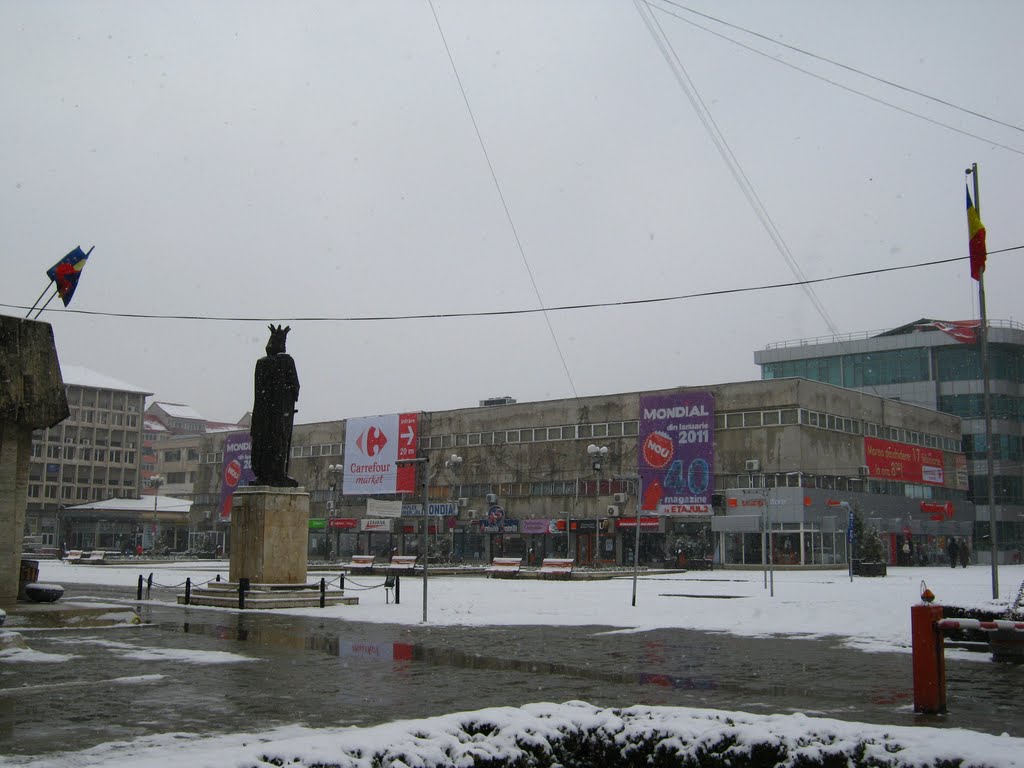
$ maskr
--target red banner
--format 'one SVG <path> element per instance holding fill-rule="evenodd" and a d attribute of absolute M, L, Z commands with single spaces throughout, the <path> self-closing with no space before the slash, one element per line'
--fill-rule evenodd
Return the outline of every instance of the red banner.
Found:
<path fill-rule="evenodd" d="M 943 452 L 939 450 L 889 441 L 865 436 L 865 463 L 869 470 L 869 476 L 873 479 L 891 480 L 938 485 L 944 485 L 944 471 Z"/>
<path fill-rule="evenodd" d="M 328 528 L 333 529 L 358 529 L 358 519 L 352 518 L 328 518 Z"/>

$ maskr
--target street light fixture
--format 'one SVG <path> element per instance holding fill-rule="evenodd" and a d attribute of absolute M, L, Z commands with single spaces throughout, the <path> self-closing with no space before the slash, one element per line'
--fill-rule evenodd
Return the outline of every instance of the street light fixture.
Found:
<path fill-rule="evenodd" d="M 339 495 L 338 494 L 338 484 L 340 479 L 343 475 L 344 467 L 340 464 L 330 464 L 328 467 L 328 473 L 330 496 L 328 503 L 328 512 L 330 517 L 333 517 L 337 511 Z M 329 560 L 330 552 L 330 527 L 326 534 L 326 546 L 327 550 L 326 554 Z M 337 554 L 339 547 L 337 528 L 335 534 L 336 539 L 334 549 Z"/>
<path fill-rule="evenodd" d="M 604 457 L 608 454 L 609 450 L 607 446 L 599 446 L 595 444 L 590 444 L 587 448 L 587 452 L 591 459 L 591 465 L 593 470 L 598 476 L 595 493 L 595 497 L 600 496 L 600 474 Z M 567 512 L 566 527 L 566 555 L 575 559 L 572 546 L 571 533 L 571 518 Z M 578 504 L 579 493 L 578 488 L 579 482 L 577 479 L 577 485 L 576 504 Z"/>

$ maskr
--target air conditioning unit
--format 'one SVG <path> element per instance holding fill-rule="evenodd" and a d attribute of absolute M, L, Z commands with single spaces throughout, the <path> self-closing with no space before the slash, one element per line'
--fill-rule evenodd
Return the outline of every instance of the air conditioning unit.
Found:
<path fill-rule="evenodd" d="M 870 467 L 866 466 L 858 466 L 858 475 L 862 477 L 868 477 L 870 474 Z"/>
<path fill-rule="evenodd" d="M 625 504 L 628 500 L 628 494 L 624 493 L 617 493 L 613 495 L 613 499 L 616 504 Z"/>
<path fill-rule="evenodd" d="M 616 517 L 620 516 L 620 508 L 615 505 L 608 505 L 606 509 L 606 515 L 609 517 Z"/>
<path fill-rule="evenodd" d="M 90 445 L 90 441 L 88 438 L 84 438 L 80 440 L 81 444 L 86 446 Z"/>
<path fill-rule="evenodd" d="M 64 439 L 64 443 L 67 444 L 72 444 L 74 443 L 74 439 L 70 437 L 65 437 Z"/>
<path fill-rule="evenodd" d="M 759 472 L 761 467 L 759 459 L 750 459 L 745 461 L 745 468 L 747 472 Z"/>
<path fill-rule="evenodd" d="M 466 497 L 461 497 L 457 499 L 457 504 L 459 508 L 464 508 L 468 506 L 469 499 Z"/>
<path fill-rule="evenodd" d="M 478 510 L 473 509 L 468 510 L 466 515 L 467 519 L 471 520 L 475 520 L 478 514 Z"/>
<path fill-rule="evenodd" d="M 485 498 L 486 502 L 490 504 L 495 504 L 498 500 L 497 494 L 487 494 Z"/>

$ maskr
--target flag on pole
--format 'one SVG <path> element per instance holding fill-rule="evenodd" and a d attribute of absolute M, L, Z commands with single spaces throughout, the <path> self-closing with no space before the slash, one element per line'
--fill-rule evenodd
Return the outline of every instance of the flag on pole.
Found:
<path fill-rule="evenodd" d="M 51 281 L 56 283 L 57 291 L 65 306 L 69 304 L 75 292 L 79 278 L 88 258 L 88 254 L 84 253 L 80 247 L 75 248 L 46 272 Z"/>
<path fill-rule="evenodd" d="M 970 269 L 972 278 L 980 282 L 982 274 L 985 270 L 987 254 L 985 241 L 986 231 L 979 214 L 972 201 L 969 188 L 967 189 L 966 200 L 969 237 Z"/>

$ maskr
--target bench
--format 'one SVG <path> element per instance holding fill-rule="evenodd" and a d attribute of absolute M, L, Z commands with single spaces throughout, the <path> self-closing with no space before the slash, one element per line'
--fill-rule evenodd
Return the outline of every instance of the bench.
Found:
<path fill-rule="evenodd" d="M 375 562 L 376 556 L 372 555 L 352 555 L 351 560 L 347 567 L 351 571 L 372 571 Z"/>
<path fill-rule="evenodd" d="M 542 562 L 541 566 L 538 570 L 538 574 L 543 578 L 570 578 L 572 573 L 574 562 L 573 558 L 545 558 Z"/>
<path fill-rule="evenodd" d="M 413 572 L 417 557 L 414 555 L 395 555 L 391 559 L 389 571 L 406 572 Z"/>
<path fill-rule="evenodd" d="M 513 578 L 519 574 L 522 563 L 522 558 L 507 558 L 500 557 L 492 559 L 492 564 L 486 569 L 491 577 L 500 578 Z"/>
<path fill-rule="evenodd" d="M 83 552 L 80 550 L 68 550 L 64 558 L 65 562 L 76 563 L 80 562 L 82 558 Z"/>
<path fill-rule="evenodd" d="M 81 563 L 96 564 L 101 564 L 105 563 L 105 558 L 106 552 L 104 551 L 98 550 L 90 553 L 87 556 L 83 555 L 77 562 Z"/>

